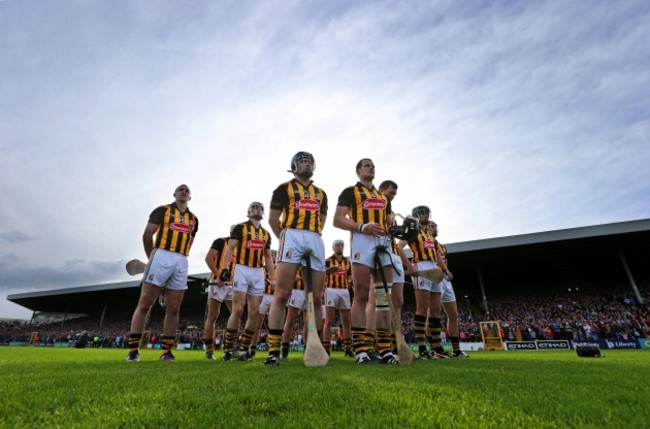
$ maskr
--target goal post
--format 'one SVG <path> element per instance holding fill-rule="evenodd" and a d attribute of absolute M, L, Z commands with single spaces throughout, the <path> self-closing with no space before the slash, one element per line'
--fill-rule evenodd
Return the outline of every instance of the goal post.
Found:
<path fill-rule="evenodd" d="M 486 351 L 505 350 L 504 347 L 502 338 L 500 334 L 501 332 L 500 323 L 497 321 L 486 321 L 484 322 L 479 322 L 484 348 Z"/>

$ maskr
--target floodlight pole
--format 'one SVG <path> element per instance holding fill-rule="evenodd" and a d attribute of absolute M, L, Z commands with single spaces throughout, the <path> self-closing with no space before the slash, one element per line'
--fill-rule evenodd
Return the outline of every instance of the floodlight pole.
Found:
<path fill-rule="evenodd" d="M 105 316 L 107 309 L 109 299 L 107 298 L 106 298 L 102 313 L 99 326 L 100 332 L 101 332 L 103 328 L 103 324 Z"/>
<path fill-rule="evenodd" d="M 67 318 L 68 313 L 69 309 L 69 302 L 68 304 L 67 302 L 66 307 L 62 322 L 61 321 L 60 329 L 63 329 L 64 324 Z"/>
<path fill-rule="evenodd" d="M 645 303 L 638 289 L 634 279 L 623 254 L 619 248 L 618 252 L 623 266 L 628 277 L 629 282 L 636 296 L 637 301 L 641 304 Z"/>
<path fill-rule="evenodd" d="M 482 273 L 479 265 L 476 266 L 481 292 L 482 298 L 485 313 L 489 318 L 489 312 L 487 300 L 485 291 L 482 277 Z"/>

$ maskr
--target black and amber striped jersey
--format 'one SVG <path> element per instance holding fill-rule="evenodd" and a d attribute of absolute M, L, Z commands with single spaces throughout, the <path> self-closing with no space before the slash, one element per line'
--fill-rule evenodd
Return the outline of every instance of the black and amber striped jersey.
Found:
<path fill-rule="evenodd" d="M 397 242 L 396 238 L 391 236 L 391 244 L 392 250 L 394 255 L 399 255 Z M 392 225 L 396 225 L 397 224 L 396 219 L 396 215 L 395 213 L 391 211 L 390 213 L 392 218 Z"/>
<path fill-rule="evenodd" d="M 265 284 L 264 294 L 273 295 L 274 291 L 273 285 L 272 284 L 268 282 L 268 278 Z"/>
<path fill-rule="evenodd" d="M 391 205 L 387 198 L 373 186 L 372 188 L 368 188 L 360 182 L 343 190 L 339 197 L 337 205 L 348 208 L 348 215 L 351 220 L 359 224 L 372 223 L 378 223 L 386 229 L 388 225 L 386 224 L 387 214 L 391 212 Z"/>
<path fill-rule="evenodd" d="M 296 179 L 290 181 L 282 184 L 273 192 L 270 208 L 281 211 L 281 221 L 280 225 L 281 229 L 293 229 L 311 231 L 321 234 L 323 227 L 321 223 L 321 215 L 326 217 L 328 208 L 327 196 L 325 192 L 310 182 L 308 186 L 305 186 Z"/>
<path fill-rule="evenodd" d="M 248 266 L 254 268 L 261 268 L 264 264 L 264 256 L 265 250 L 270 250 L 271 238 L 268 231 L 261 227 L 256 227 L 250 219 L 249 221 L 236 225 L 231 232 L 231 239 L 238 241 L 236 248 L 236 256 L 235 260 L 237 264 Z"/>
<path fill-rule="evenodd" d="M 413 254 L 413 262 L 432 261 L 437 263 L 435 248 L 436 250 L 435 240 L 431 234 L 423 228 L 421 228 L 416 238 L 408 242 L 410 248 Z"/>
<path fill-rule="evenodd" d="M 228 242 L 228 238 L 219 238 L 214 240 L 210 248 L 216 250 L 217 254 L 216 256 L 217 266 L 217 272 L 220 273 L 222 269 L 226 266 L 224 263 L 225 250 Z M 232 274 L 234 267 L 234 263 L 235 253 L 227 265 L 228 270 Z M 210 281 L 216 281 L 217 275 L 211 272 Z"/>
<path fill-rule="evenodd" d="M 149 222 L 158 226 L 154 247 L 182 254 L 187 256 L 199 226 L 198 218 L 188 210 L 181 212 L 175 202 L 170 204 L 157 207 L 150 215 Z"/>
<path fill-rule="evenodd" d="M 439 256 L 441 260 L 445 262 L 446 265 L 447 261 L 447 247 L 436 240 L 434 240 L 436 245 L 436 248 L 438 252 L 438 256 Z"/>
<path fill-rule="evenodd" d="M 349 258 L 343 257 L 340 261 L 335 254 L 326 259 L 326 269 L 332 267 L 337 267 L 338 269 L 334 272 L 330 274 L 326 274 L 325 283 L 326 287 L 330 288 L 345 289 L 349 289 L 349 280 L 351 277 L 351 264 Z"/>
<path fill-rule="evenodd" d="M 300 270 L 298 270 L 296 274 L 294 285 L 294 289 L 297 290 L 305 290 L 304 284 Z"/>

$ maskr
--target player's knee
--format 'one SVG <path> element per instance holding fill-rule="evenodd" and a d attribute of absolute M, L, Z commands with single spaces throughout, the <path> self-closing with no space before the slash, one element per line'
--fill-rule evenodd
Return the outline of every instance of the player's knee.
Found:
<path fill-rule="evenodd" d="M 277 290 L 276 290 L 274 294 L 273 299 L 281 303 L 286 305 L 286 303 L 289 299 L 291 295 L 291 290 L 279 289 Z"/>
<path fill-rule="evenodd" d="M 176 317 L 179 315 L 180 311 L 180 304 L 179 306 L 173 305 L 169 305 L 165 307 L 165 312 L 171 317 Z"/>
<path fill-rule="evenodd" d="M 139 314 L 147 314 L 153 305 L 154 304 L 143 303 L 139 303 L 136 308 L 136 313 Z"/>
<path fill-rule="evenodd" d="M 242 312 L 243 314 L 244 305 L 234 304 L 231 310 L 231 313 L 232 317 L 241 318 Z"/>
<path fill-rule="evenodd" d="M 364 307 L 367 305 L 368 301 L 368 294 L 360 294 L 357 296 L 356 294 L 354 298 L 353 305 L 356 303 L 360 304 Z"/>

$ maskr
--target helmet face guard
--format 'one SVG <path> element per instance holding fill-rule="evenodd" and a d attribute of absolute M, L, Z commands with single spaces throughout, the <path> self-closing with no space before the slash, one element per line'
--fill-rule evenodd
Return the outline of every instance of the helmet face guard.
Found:
<path fill-rule="evenodd" d="M 410 217 L 406 217 L 403 221 L 402 225 L 394 225 L 390 227 L 389 232 L 392 237 L 399 239 L 408 241 L 413 240 L 417 237 L 420 229 L 419 222 L 415 219 Z"/>
<path fill-rule="evenodd" d="M 262 203 L 254 201 L 249 206 L 247 211 L 247 215 L 250 219 L 253 215 L 253 210 L 256 208 L 260 208 L 262 209 L 262 213 L 264 213 L 264 206 Z M 259 219 L 256 220 L 261 220 L 262 216 L 259 216 Z"/>
<path fill-rule="evenodd" d="M 299 151 L 301 152 L 298 152 L 293 156 L 291 160 L 291 164 L 289 172 L 296 172 L 297 170 L 298 165 L 301 159 L 306 158 L 310 160 L 311 160 L 315 170 L 316 165 L 315 160 L 312 154 L 308 152 L 303 151 Z"/>

